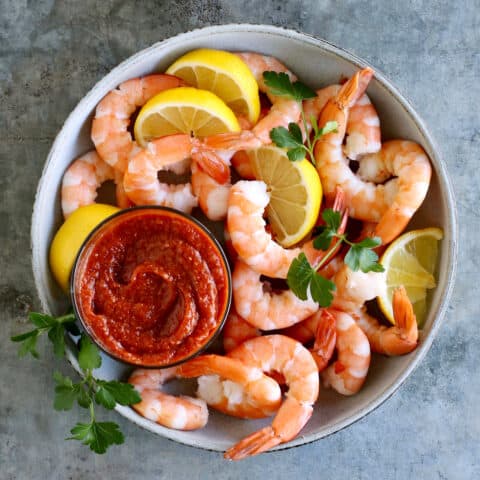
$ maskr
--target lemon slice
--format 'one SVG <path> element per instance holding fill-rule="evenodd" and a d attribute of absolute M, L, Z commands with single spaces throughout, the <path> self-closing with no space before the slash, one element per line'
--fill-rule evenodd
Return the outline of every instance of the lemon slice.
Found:
<path fill-rule="evenodd" d="M 49 259 L 50 267 L 55 278 L 64 291 L 68 293 L 69 287 L 69 278 L 76 257 L 81 246 L 88 235 L 99 223 L 120 210 L 119 208 L 110 205 L 94 203 L 90 205 L 81 207 L 74 211 L 61 226 L 54 237 L 50 247 Z"/>
<path fill-rule="evenodd" d="M 257 122 L 260 111 L 260 105 L 258 85 L 248 66 L 238 57 L 230 52 L 208 49 L 200 49 L 189 52 L 177 60 L 167 69 L 167 73 L 180 77 L 192 86 L 212 92 L 222 99 L 236 114 L 244 116 L 253 124 Z"/>
<path fill-rule="evenodd" d="M 266 146 L 258 149 L 246 151 L 256 178 L 265 182 L 270 193 L 270 202 L 266 210 L 268 219 L 276 240 L 280 244 L 286 248 L 297 243 L 307 235 L 313 227 L 318 217 L 322 195 L 322 188 L 318 174 L 314 166 L 306 159 L 294 162 L 289 160 L 285 150 L 270 146 Z"/>
<path fill-rule="evenodd" d="M 436 280 L 434 276 L 438 253 L 438 241 L 443 238 L 443 231 L 438 228 L 426 228 L 405 233 L 393 242 L 385 251 L 380 261 L 386 270 L 387 280 L 387 293 L 377 299 L 380 308 L 388 320 L 393 324 L 395 323 L 393 315 L 392 304 L 393 293 L 394 289 L 401 285 L 405 287 L 409 298 L 412 303 L 418 324 L 421 328 L 426 317 L 427 309 L 427 290 L 436 287 Z"/>
<path fill-rule="evenodd" d="M 233 111 L 217 96 L 211 92 L 190 87 L 180 87 L 163 91 L 152 98 L 142 107 L 136 120 L 134 128 L 135 140 L 143 147 L 151 140 L 162 136 L 180 133 L 188 133 L 200 138 L 221 133 L 239 131 L 240 127 Z"/>

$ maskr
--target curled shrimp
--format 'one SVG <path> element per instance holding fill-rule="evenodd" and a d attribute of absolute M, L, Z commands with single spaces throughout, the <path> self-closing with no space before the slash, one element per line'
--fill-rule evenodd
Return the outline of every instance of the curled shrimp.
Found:
<path fill-rule="evenodd" d="M 246 365 L 239 359 L 210 354 L 200 356 L 181 365 L 178 369 L 179 374 L 184 377 L 198 377 L 198 388 L 197 395 L 209 405 L 224 413 L 242 418 L 261 418 L 272 415 L 279 408 L 281 401 L 281 391 L 277 382 L 263 373 L 260 368 Z"/>
<path fill-rule="evenodd" d="M 317 366 L 310 353 L 298 342 L 286 336 L 277 334 L 254 338 L 245 342 L 240 346 L 229 353 L 229 357 L 239 359 L 247 366 L 260 369 L 266 373 L 275 372 L 282 374 L 288 387 L 288 392 L 271 425 L 251 434 L 226 451 L 224 455 L 226 459 L 237 460 L 264 452 L 275 446 L 292 440 L 301 430 L 309 420 L 313 412 L 313 404 L 317 399 L 319 391 L 319 379 Z"/>
<path fill-rule="evenodd" d="M 246 340 L 256 337 L 261 335 L 261 331 L 242 318 L 236 311 L 234 307 L 231 307 L 229 314 L 222 330 L 223 342 L 224 351 L 228 352 L 237 347 Z"/>
<path fill-rule="evenodd" d="M 82 206 L 93 204 L 97 196 L 97 190 L 101 184 L 109 180 L 114 180 L 117 186 L 116 190 L 117 202 L 123 209 L 129 205 L 123 194 L 122 176 L 99 157 L 94 149 L 78 158 L 70 165 L 63 176 L 61 194 L 61 207 L 65 219 L 78 208 Z"/>
<path fill-rule="evenodd" d="M 333 364 L 327 367 L 321 374 L 324 386 L 333 388 L 336 391 L 344 395 L 352 395 L 358 392 L 361 388 L 366 378 L 368 371 L 371 357 L 369 340 L 362 330 L 352 317 L 347 313 L 331 309 L 324 311 L 323 315 L 329 315 L 334 318 L 336 327 L 336 342 L 335 346 L 337 353 L 337 357 Z"/>
<path fill-rule="evenodd" d="M 314 249 L 312 241 L 308 241 L 301 247 L 285 249 L 273 240 L 271 234 L 266 231 L 266 224 L 263 217 L 265 209 L 269 202 L 269 197 L 266 184 L 261 181 L 239 181 L 230 190 L 227 215 L 227 227 L 232 244 L 242 260 L 259 273 L 274 278 L 286 278 L 291 262 L 303 251 L 311 264 L 315 264 L 325 255 L 325 251 Z M 343 233 L 346 227 L 347 215 L 343 208 L 343 197 L 342 192 L 338 190 L 338 196 L 334 204 L 334 209 L 342 214 L 342 222 L 339 232 Z"/>
<path fill-rule="evenodd" d="M 375 235 L 380 237 L 385 245 L 401 233 L 426 196 L 431 176 L 431 168 L 428 158 L 422 148 L 414 142 L 395 140 L 384 143 L 380 151 L 363 156 L 360 163 L 369 162 L 368 157 L 375 157 L 374 165 L 388 173 L 389 177 L 394 177 L 385 184 L 377 184 L 363 180 L 350 170 L 342 146 L 350 109 L 363 94 L 373 74 L 373 70 L 366 68 L 356 74 L 343 85 L 335 97 L 328 101 L 320 116 L 319 124 L 323 125 L 328 121 L 336 121 L 338 126 L 337 132 L 332 132 L 320 138 L 315 147 L 316 163 L 326 195 L 332 195 L 338 185 L 344 190 L 350 216 L 378 224 L 375 230 Z M 367 167 L 364 167 L 364 175 L 367 175 Z M 367 176 L 372 177 L 371 171 Z M 381 179 L 386 179 L 384 174 Z"/>
<path fill-rule="evenodd" d="M 181 430 L 192 430 L 201 428 L 205 426 L 208 420 L 208 409 L 206 403 L 201 399 L 185 396 L 177 397 L 163 393 L 160 389 L 162 385 L 177 376 L 176 367 L 165 369 L 135 369 L 128 380 L 141 395 L 142 401 L 132 406 L 138 413 L 148 419 L 166 427 Z"/>
<path fill-rule="evenodd" d="M 221 149 L 230 149 L 239 150 L 257 148 L 263 145 L 267 145 L 271 143 L 270 132 L 273 128 L 282 126 L 287 128 L 290 123 L 298 123 L 301 112 L 301 102 L 271 95 L 263 79 L 263 72 L 272 71 L 279 73 L 286 73 L 292 82 L 296 80 L 296 76 L 285 66 L 275 58 L 251 52 L 245 52 L 243 53 L 236 53 L 248 66 L 257 81 L 260 91 L 267 94 L 272 104 L 272 106 L 267 114 L 257 122 L 257 124 L 250 130 L 242 130 L 241 132 L 220 134 L 209 137 L 206 140 L 207 145 Z"/>
<path fill-rule="evenodd" d="M 290 290 L 284 290 L 279 292 L 273 291 L 269 292 L 265 290 L 264 284 L 261 280 L 261 275 L 241 261 L 237 260 L 232 276 L 232 288 L 235 307 L 240 316 L 253 326 L 262 330 L 270 330 L 288 327 L 303 320 L 311 315 L 318 309 L 318 305 L 310 296 L 305 300 L 301 300 Z"/>
<path fill-rule="evenodd" d="M 115 89 L 111 91 L 101 100 L 97 106 L 92 124 L 91 138 L 100 156 L 111 166 L 123 173 L 126 169 L 130 156 L 137 145 L 128 129 L 132 116 L 138 107 L 143 106 L 150 98 L 164 90 L 183 86 L 184 82 L 175 76 L 164 74 L 154 74 L 132 79 L 122 83 Z"/>
<path fill-rule="evenodd" d="M 146 148 L 140 149 L 130 160 L 124 176 L 123 186 L 128 197 L 137 205 L 159 205 L 168 206 L 189 213 L 197 204 L 197 198 L 192 191 L 192 187 L 190 183 L 175 185 L 169 185 L 158 180 L 158 171 L 180 164 L 190 157 L 202 165 L 202 169 L 210 169 L 210 173 L 218 168 L 219 176 L 223 175 L 224 164 L 222 159 L 213 152 L 203 148 L 200 140 L 193 138 L 186 134 L 175 134 L 158 138 L 149 143 Z"/>
<path fill-rule="evenodd" d="M 418 341 L 418 328 L 416 319 L 411 302 L 408 297 L 404 287 L 399 287 L 394 291 L 393 302 L 393 308 L 395 325 L 388 327 L 379 323 L 376 319 L 368 314 L 364 308 L 354 314 L 356 321 L 359 326 L 365 333 L 370 343 L 372 351 L 391 356 L 401 355 L 409 353 L 416 348 Z"/>

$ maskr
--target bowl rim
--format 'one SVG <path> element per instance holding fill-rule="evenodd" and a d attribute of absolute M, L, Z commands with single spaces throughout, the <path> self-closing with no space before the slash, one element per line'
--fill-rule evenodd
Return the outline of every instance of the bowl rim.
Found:
<path fill-rule="evenodd" d="M 32 264 L 36 289 L 42 308 L 47 312 L 51 312 L 44 292 L 41 272 L 36 267 L 36 258 L 42 253 L 37 250 L 35 243 L 38 228 L 35 219 L 39 217 L 42 206 L 38 200 L 39 195 L 48 181 L 45 174 L 77 112 L 106 85 L 112 82 L 124 68 L 133 66 L 144 56 L 158 49 L 166 49 L 171 45 L 180 44 L 185 41 L 213 34 L 236 33 L 246 34 L 250 33 L 261 34 L 291 39 L 320 49 L 352 64 L 359 68 L 370 66 L 375 70 L 375 78 L 399 103 L 414 123 L 429 147 L 431 159 L 447 205 L 446 220 L 450 241 L 448 246 L 446 264 L 448 268 L 444 285 L 444 291 L 435 313 L 435 320 L 432 325 L 428 337 L 424 338 L 416 351 L 414 358 L 383 392 L 370 401 L 363 407 L 355 410 L 343 420 L 306 436 L 300 434 L 292 441 L 275 447 L 271 451 L 286 449 L 312 442 L 332 434 L 354 423 L 377 408 L 398 390 L 400 386 L 420 363 L 428 351 L 443 322 L 450 298 L 452 294 L 457 267 L 458 247 L 458 229 L 457 212 L 451 180 L 445 166 L 437 143 L 405 95 L 377 69 L 356 55 L 319 37 L 289 28 L 262 24 L 230 23 L 193 29 L 162 40 L 134 54 L 123 61 L 98 81 L 76 105 L 66 119 L 55 139 L 46 160 L 37 188 L 32 216 L 31 239 Z M 115 408 L 121 415 L 145 429 L 182 444 L 212 451 L 224 451 L 223 446 L 218 442 L 212 441 L 208 446 L 196 441 L 187 441 L 176 436 L 174 431 L 158 426 L 139 416 L 129 407 L 121 406 L 117 404 Z M 67 359 L 76 371 L 82 373 L 72 349 L 67 348 Z"/>
<path fill-rule="evenodd" d="M 200 354 L 214 343 L 226 321 L 231 306 L 232 298 L 232 275 L 228 259 L 220 243 L 213 233 L 206 226 L 193 216 L 166 206 L 150 205 L 145 205 L 141 206 L 134 206 L 127 209 L 123 209 L 110 215 L 99 223 L 87 236 L 83 242 L 75 258 L 70 277 L 70 287 L 69 291 L 73 312 L 76 318 L 81 324 L 83 331 L 100 350 L 111 358 L 126 365 L 137 368 L 150 369 L 161 369 L 173 367 L 181 364 L 195 357 Z M 77 269 L 84 253 L 91 253 L 87 251 L 90 243 L 103 229 L 107 229 L 109 225 L 120 217 L 125 216 L 129 216 L 133 213 L 141 211 L 153 211 L 166 212 L 181 219 L 186 222 L 194 225 L 208 237 L 219 256 L 226 275 L 226 290 L 225 309 L 214 331 L 204 344 L 183 358 L 174 362 L 165 364 L 157 365 L 137 363 L 133 363 L 125 360 L 111 352 L 97 339 L 93 331 L 87 324 L 80 312 L 80 308 L 77 301 L 75 285 Z"/>

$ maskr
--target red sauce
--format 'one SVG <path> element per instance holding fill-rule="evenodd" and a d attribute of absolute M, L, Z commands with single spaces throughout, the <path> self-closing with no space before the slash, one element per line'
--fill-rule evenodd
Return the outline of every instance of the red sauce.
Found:
<path fill-rule="evenodd" d="M 84 326 L 93 338 L 106 352 L 123 361 L 144 366 L 161 366 L 174 364 L 190 357 L 209 343 L 223 322 L 230 299 L 229 273 L 225 258 L 216 243 L 197 223 L 179 213 L 165 209 L 144 208 L 125 211 L 114 217 L 98 229 L 83 249 L 76 266 L 73 279 L 74 303 Z"/>

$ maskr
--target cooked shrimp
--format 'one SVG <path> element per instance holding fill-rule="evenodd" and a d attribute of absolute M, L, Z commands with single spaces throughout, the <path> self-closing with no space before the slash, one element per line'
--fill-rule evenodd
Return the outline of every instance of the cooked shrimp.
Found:
<path fill-rule="evenodd" d="M 279 292 L 271 291 L 265 291 L 264 284 L 260 278 L 260 274 L 241 261 L 237 260 L 232 276 L 233 299 L 237 313 L 253 326 L 262 330 L 270 330 L 288 327 L 303 320 L 314 313 L 318 308 L 318 304 L 310 297 L 306 300 L 301 300 L 290 290 L 284 290 Z"/>
<path fill-rule="evenodd" d="M 243 180 L 255 180 L 255 175 L 248 156 L 244 150 L 240 150 L 233 155 L 231 161 L 233 167 Z"/>
<path fill-rule="evenodd" d="M 353 315 L 359 326 L 365 333 L 369 340 L 372 351 L 392 356 L 401 355 L 412 352 L 416 347 L 418 342 L 418 330 L 416 318 L 410 301 L 404 287 L 400 287 L 394 291 L 393 306 L 395 325 L 389 327 L 382 325 L 374 318 L 367 313 L 365 307 Z"/>
<path fill-rule="evenodd" d="M 268 88 L 265 84 L 263 77 L 263 72 L 272 71 L 279 73 L 286 73 L 292 82 L 296 80 L 296 76 L 291 72 L 280 62 L 275 58 L 251 52 L 236 53 L 248 66 L 256 79 L 261 92 L 266 93 L 273 105 L 266 116 L 260 119 L 254 127 L 250 130 L 243 130 L 239 132 L 214 135 L 206 139 L 206 144 L 215 148 L 223 148 L 239 150 L 251 148 L 257 148 L 271 143 L 270 135 L 270 131 L 274 128 L 282 126 L 287 128 L 289 123 L 296 123 L 299 121 L 301 112 L 301 102 L 271 95 Z"/>
<path fill-rule="evenodd" d="M 336 325 L 335 318 L 325 309 L 320 309 L 309 318 L 282 331 L 282 333 L 304 344 L 309 342 L 313 339 L 315 339 L 314 345 L 309 350 L 317 365 L 320 372 L 326 368 L 334 352 L 336 341 Z"/>
<path fill-rule="evenodd" d="M 263 373 L 260 368 L 246 365 L 239 359 L 210 354 L 200 356 L 181 365 L 178 369 L 179 374 L 185 377 L 199 377 L 197 395 L 209 405 L 224 413 L 242 418 L 262 418 L 272 415 L 280 406 L 282 394 L 277 382 Z"/>
<path fill-rule="evenodd" d="M 244 341 L 261 335 L 261 331 L 253 326 L 240 316 L 239 316 L 234 307 L 231 307 L 228 317 L 222 330 L 223 342 L 224 351 L 228 352 L 240 345 Z"/>
<path fill-rule="evenodd" d="M 264 452 L 275 446 L 292 440 L 301 430 L 310 418 L 313 412 L 313 404 L 317 399 L 319 391 L 319 380 L 317 367 L 310 353 L 298 342 L 283 335 L 269 335 L 248 340 L 229 353 L 229 357 L 239 359 L 247 366 L 260 369 L 266 373 L 274 371 L 283 375 L 288 387 L 288 392 L 271 425 L 264 428 L 248 436 L 226 451 L 224 456 L 228 459 L 237 460 Z"/>
<path fill-rule="evenodd" d="M 191 181 L 193 193 L 198 199 L 198 203 L 201 209 L 210 220 L 217 221 L 222 220 L 226 217 L 228 205 L 228 198 L 231 187 L 230 182 L 224 183 L 220 183 L 206 173 L 193 161 L 191 168 Z"/>
<path fill-rule="evenodd" d="M 378 157 L 378 164 L 382 165 L 394 178 L 385 184 L 379 185 L 364 181 L 349 168 L 342 146 L 350 109 L 363 94 L 373 74 L 371 68 L 366 68 L 356 74 L 342 86 L 337 95 L 327 103 L 320 116 L 319 124 L 323 125 L 328 121 L 337 121 L 339 131 L 327 134 L 320 138 L 315 147 L 316 165 L 320 175 L 325 194 L 331 196 L 338 185 L 345 191 L 347 208 L 351 217 L 378 223 L 375 234 L 381 238 L 384 244 L 389 243 L 404 229 L 408 222 L 425 198 L 429 185 L 431 174 L 431 168 L 428 158 L 422 148 L 414 142 L 394 140 L 384 143 L 380 151 L 361 157 L 361 163 L 367 161 L 369 155 Z"/>
<path fill-rule="evenodd" d="M 100 156 L 111 166 L 123 173 L 126 169 L 128 161 L 136 144 L 128 130 L 132 116 L 137 108 L 142 106 L 152 97 L 162 91 L 184 85 L 182 79 L 166 74 L 154 74 L 139 78 L 134 78 L 123 83 L 106 95 L 97 106 L 91 132 L 92 140 Z"/>
<path fill-rule="evenodd" d="M 94 149 L 78 158 L 68 167 L 63 177 L 61 193 L 61 204 L 64 217 L 65 219 L 78 208 L 82 206 L 93 204 L 97 196 L 97 190 L 101 184 L 108 180 L 118 179 L 113 169 L 99 157 Z M 121 198 L 118 196 L 119 191 L 117 187 L 117 198 Z"/>
<path fill-rule="evenodd" d="M 274 278 L 286 278 L 291 262 L 303 251 L 311 264 L 316 263 L 325 255 L 325 251 L 314 249 L 312 241 L 307 242 L 301 247 L 285 249 L 273 240 L 271 234 L 266 231 L 266 224 L 263 217 L 265 209 L 269 202 L 266 184 L 261 181 L 239 181 L 231 189 L 228 202 L 227 226 L 233 246 L 242 260 L 259 273 Z M 344 231 L 346 226 L 347 216 L 343 210 L 343 198 L 342 193 L 338 191 L 338 199 L 335 205 L 335 210 L 342 212 L 343 218 L 340 233 Z"/>
<path fill-rule="evenodd" d="M 142 401 L 132 406 L 138 413 L 146 418 L 166 427 L 181 430 L 192 430 L 201 428 L 205 426 L 208 420 L 208 409 L 206 403 L 200 399 L 186 396 L 178 397 L 166 394 L 160 391 L 162 385 L 177 376 L 176 367 L 157 370 L 151 369 L 135 369 L 128 380 L 141 395 Z"/>
<path fill-rule="evenodd" d="M 335 318 L 336 326 L 336 344 L 337 358 L 334 363 L 324 370 L 321 374 L 324 386 L 333 388 L 336 391 L 344 395 L 352 395 L 358 392 L 362 386 L 367 375 L 370 363 L 370 345 L 367 337 L 352 317 L 347 313 L 329 309 L 329 313 Z"/>

